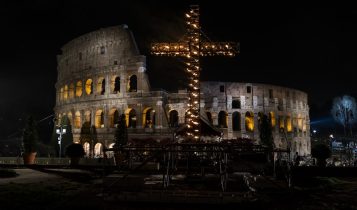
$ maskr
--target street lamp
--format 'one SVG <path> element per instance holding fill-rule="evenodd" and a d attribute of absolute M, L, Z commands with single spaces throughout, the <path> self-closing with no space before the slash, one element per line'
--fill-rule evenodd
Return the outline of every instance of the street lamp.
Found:
<path fill-rule="evenodd" d="M 59 125 L 57 129 L 56 127 L 56 133 L 59 134 L 58 140 L 59 148 L 59 156 L 61 159 L 61 147 L 62 135 L 65 134 L 66 134 L 66 129 L 65 127 L 64 129 L 65 125 L 64 126 L 60 125 L 60 127 Z"/>

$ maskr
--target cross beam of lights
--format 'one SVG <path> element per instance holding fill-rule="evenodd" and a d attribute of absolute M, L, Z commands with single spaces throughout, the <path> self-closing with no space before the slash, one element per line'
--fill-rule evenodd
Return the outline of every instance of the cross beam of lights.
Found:
<path fill-rule="evenodd" d="M 171 43 L 153 43 L 151 46 L 151 53 L 155 55 L 164 56 L 178 56 L 186 58 L 186 70 L 189 79 L 188 94 L 188 104 L 187 119 L 186 123 L 187 129 L 186 137 L 190 139 L 200 140 L 200 70 L 200 56 L 214 56 L 218 55 L 223 56 L 234 56 L 239 53 L 239 51 L 237 43 L 231 42 L 212 42 L 200 39 L 202 35 L 199 20 L 199 5 L 190 5 L 190 11 L 185 15 L 186 19 L 187 33 L 183 42 Z"/>

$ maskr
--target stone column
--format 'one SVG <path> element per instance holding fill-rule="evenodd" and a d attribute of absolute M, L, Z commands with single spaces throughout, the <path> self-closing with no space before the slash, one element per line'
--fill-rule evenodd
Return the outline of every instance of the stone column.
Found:
<path fill-rule="evenodd" d="M 105 94 L 107 97 L 110 93 L 111 95 L 110 84 L 111 83 L 109 75 L 105 75 Z"/>
<path fill-rule="evenodd" d="M 240 118 L 241 117 L 240 122 L 241 126 L 240 124 L 241 128 L 241 133 L 244 134 L 246 133 L 245 118 L 245 112 L 241 112 Z"/>
<path fill-rule="evenodd" d="M 110 127 L 109 124 L 110 124 L 109 121 L 109 109 L 108 105 L 105 105 L 103 108 L 104 116 L 104 120 L 103 118 L 104 122 L 104 128 L 108 128 Z"/>
<path fill-rule="evenodd" d="M 228 139 L 232 139 L 233 138 L 233 134 L 232 121 L 232 112 L 230 112 L 232 111 L 228 112 L 228 119 L 227 132 L 228 130 L 227 135 Z"/>
<path fill-rule="evenodd" d="M 156 110 L 155 108 L 156 112 L 155 124 L 155 128 L 161 129 L 162 127 L 162 119 L 163 115 L 162 104 L 163 102 L 160 100 L 156 102 Z"/>
<path fill-rule="evenodd" d="M 92 107 L 90 111 L 91 113 L 91 124 L 90 122 L 91 125 L 89 126 L 95 126 L 95 116 L 96 112 L 95 108 Z"/>

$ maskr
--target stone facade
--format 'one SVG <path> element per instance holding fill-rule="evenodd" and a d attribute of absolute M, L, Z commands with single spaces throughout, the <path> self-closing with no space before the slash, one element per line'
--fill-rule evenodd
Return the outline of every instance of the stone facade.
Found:
<path fill-rule="evenodd" d="M 58 80 L 56 84 L 56 103 L 55 112 L 58 119 L 66 115 L 71 122 L 74 141 L 83 143 L 87 153 L 96 156 L 101 156 L 101 146 L 109 147 L 113 145 L 115 128 L 120 114 L 125 114 L 130 138 L 152 138 L 158 141 L 167 138 L 173 138 L 173 132 L 178 125 L 185 123 L 185 113 L 187 109 L 187 94 L 186 90 L 180 90 L 176 93 L 169 93 L 165 91 L 151 91 L 146 71 L 146 57 L 140 54 L 132 34 L 126 25 L 122 25 L 98 30 L 81 36 L 71 41 L 62 47 L 62 54 L 58 56 Z M 259 140 L 258 121 L 263 113 L 269 115 L 273 126 L 274 140 L 277 147 L 286 148 L 287 142 L 291 142 L 291 148 L 303 155 L 310 154 L 310 140 L 309 109 L 307 103 L 307 94 L 297 90 L 264 84 L 215 82 L 201 82 L 201 108 L 213 125 L 219 127 L 224 133 L 223 139 L 233 139 L 244 137 Z M 81 138 L 81 128 L 86 123 L 95 128 L 96 139 L 88 140 Z"/>

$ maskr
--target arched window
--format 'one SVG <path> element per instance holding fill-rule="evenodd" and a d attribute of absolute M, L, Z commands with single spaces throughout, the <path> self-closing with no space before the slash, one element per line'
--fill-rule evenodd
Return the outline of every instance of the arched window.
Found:
<path fill-rule="evenodd" d="M 221 111 L 220 113 L 219 111 L 218 120 L 218 124 L 220 128 L 227 128 L 228 120 L 228 115 L 225 111 Z"/>
<path fill-rule="evenodd" d="M 100 143 L 96 143 L 94 149 L 94 158 L 99 158 L 103 157 L 103 153 L 102 144 Z"/>
<path fill-rule="evenodd" d="M 262 112 L 258 112 L 258 123 L 260 124 L 263 119 L 264 115 Z"/>
<path fill-rule="evenodd" d="M 274 112 L 269 112 L 269 117 L 271 124 L 272 127 L 274 128 L 276 124 L 276 121 Z"/>
<path fill-rule="evenodd" d="M 210 112 L 206 112 L 207 117 L 210 123 L 213 124 L 212 114 Z"/>
<path fill-rule="evenodd" d="M 84 117 L 86 123 L 87 121 L 90 125 L 91 123 L 91 112 L 90 111 L 86 111 L 84 114 L 85 119 Z"/>
<path fill-rule="evenodd" d="M 137 92 L 137 77 L 136 75 L 132 75 L 129 80 L 128 87 L 128 92 Z"/>
<path fill-rule="evenodd" d="M 64 91 L 62 87 L 60 90 L 60 101 L 63 101 L 63 96 L 64 92 L 63 94 Z"/>
<path fill-rule="evenodd" d="M 114 151 L 107 151 L 106 153 L 108 158 L 113 158 L 114 156 Z M 112 144 L 109 144 L 108 148 L 111 149 L 113 148 L 115 143 L 110 143 Z"/>
<path fill-rule="evenodd" d="M 145 109 L 144 108 L 143 115 L 143 127 L 146 128 L 152 128 L 155 124 L 155 110 L 150 107 L 149 107 Z"/>
<path fill-rule="evenodd" d="M 116 93 L 120 92 L 120 77 L 115 77 L 114 84 L 114 88 L 113 92 Z"/>
<path fill-rule="evenodd" d="M 97 87 L 97 94 L 102 95 L 104 95 L 105 91 L 105 79 L 102 77 L 101 76 L 98 80 Z"/>
<path fill-rule="evenodd" d="M 98 110 L 96 111 L 95 120 L 95 127 L 98 128 L 103 128 L 104 126 L 104 114 L 103 110 Z"/>
<path fill-rule="evenodd" d="M 73 120 L 73 117 L 72 112 L 68 112 L 67 115 L 67 117 L 69 122 L 67 122 L 71 125 L 74 125 L 72 124 Z"/>
<path fill-rule="evenodd" d="M 126 119 L 127 127 L 130 128 L 136 128 L 136 119 L 137 121 L 136 115 L 136 111 L 134 109 L 130 108 L 128 109 L 127 109 L 125 113 L 126 115 Z"/>
<path fill-rule="evenodd" d="M 76 96 L 79 97 L 82 95 L 82 81 L 78 81 L 76 84 Z"/>
<path fill-rule="evenodd" d="M 90 143 L 86 142 L 85 142 L 83 146 L 86 156 L 89 157 L 90 155 Z"/>
<path fill-rule="evenodd" d="M 75 114 L 74 127 L 77 128 L 81 128 L 81 115 L 79 111 L 76 111 Z"/>
<path fill-rule="evenodd" d="M 85 90 L 86 90 L 87 95 L 88 95 L 92 94 L 93 90 L 93 84 L 92 79 L 88 79 L 86 82 Z"/>
<path fill-rule="evenodd" d="M 233 131 L 239 131 L 241 130 L 240 126 L 241 128 L 240 124 L 241 120 L 240 121 L 241 116 L 239 112 L 233 112 L 232 117 L 232 125 Z"/>
<path fill-rule="evenodd" d="M 279 116 L 279 127 L 280 131 L 283 131 L 285 127 L 284 118 L 283 116 Z"/>
<path fill-rule="evenodd" d="M 171 110 L 169 113 L 169 126 L 172 127 L 178 127 L 178 120 L 179 122 L 178 113 L 176 110 Z"/>
<path fill-rule="evenodd" d="M 286 120 L 285 118 L 286 124 L 286 131 L 288 132 L 292 132 L 292 124 L 291 117 L 290 116 L 286 116 Z"/>
<path fill-rule="evenodd" d="M 69 87 L 69 97 L 70 99 L 74 98 L 74 85 L 72 82 Z"/>
<path fill-rule="evenodd" d="M 248 111 L 247 113 L 246 111 L 245 118 L 245 125 L 246 131 L 253 132 L 254 130 L 254 115 L 253 113 Z"/>
<path fill-rule="evenodd" d="M 68 99 L 68 87 L 66 84 L 64 87 L 64 96 L 63 94 L 64 100 L 66 100 Z"/>
<path fill-rule="evenodd" d="M 299 113 L 297 120 L 297 121 L 299 132 L 302 132 L 303 124 L 303 119 L 301 115 Z"/>
<path fill-rule="evenodd" d="M 109 123 L 110 127 L 114 128 L 118 125 L 119 121 L 119 113 L 117 109 L 114 108 L 110 110 L 109 117 Z"/>

